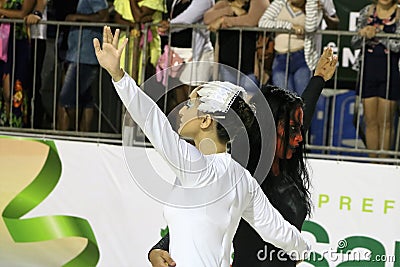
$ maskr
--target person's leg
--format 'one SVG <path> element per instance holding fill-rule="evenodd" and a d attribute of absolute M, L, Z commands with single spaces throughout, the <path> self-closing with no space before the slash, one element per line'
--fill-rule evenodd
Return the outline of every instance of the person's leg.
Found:
<path fill-rule="evenodd" d="M 44 108 L 42 104 L 42 97 L 40 92 L 41 84 L 41 75 L 43 64 L 46 48 L 46 41 L 42 39 L 35 39 L 31 41 L 33 44 L 31 48 L 32 75 L 34 75 L 34 81 L 32 81 L 33 87 L 32 87 L 34 99 L 33 108 L 34 112 L 33 117 L 33 123 L 34 128 L 42 128 L 44 119 Z"/>
<path fill-rule="evenodd" d="M 363 102 L 364 117 L 365 127 L 366 142 L 366 146 L 368 149 L 375 150 L 379 149 L 379 137 L 378 118 L 377 114 L 378 104 L 378 97 L 372 97 L 368 98 L 365 98 L 362 100 Z M 370 157 L 376 157 L 376 153 L 372 153 L 371 152 Z"/>
<path fill-rule="evenodd" d="M 11 93 L 12 95 L 11 75 L 13 68 L 13 62 L 15 61 L 13 52 L 14 48 L 14 42 L 10 42 L 8 46 L 7 55 L 7 62 L 2 61 L 1 65 L 2 67 L 2 75 L 1 79 L 2 79 L 3 92 L 4 114 L 5 114 L 4 119 L 4 126 L 12 126 L 12 102 L 11 104 L 12 98 Z M 11 25 L 10 32 L 9 40 L 13 40 L 14 31 L 13 30 L 13 25 Z"/>
<path fill-rule="evenodd" d="M 291 60 L 291 67 L 293 67 L 293 72 L 294 90 L 300 97 L 308 84 L 311 77 L 311 71 L 308 66 L 305 60 L 304 54 L 304 50 L 302 50 L 297 52 L 293 53 Z"/>
<path fill-rule="evenodd" d="M 92 129 L 91 125 L 93 120 L 94 112 L 93 106 L 89 108 L 83 108 L 79 127 L 80 131 L 86 132 L 90 132 Z"/>
<path fill-rule="evenodd" d="M 13 83 L 13 95 L 11 96 L 13 99 L 13 124 L 18 127 L 26 127 L 31 126 L 31 116 L 33 116 L 31 103 L 32 97 L 32 81 L 29 62 L 31 57 L 30 44 L 28 39 L 24 39 L 18 40 L 18 38 L 15 42 L 15 59 L 13 72 L 10 72 L 12 76 L 14 73 L 14 79 L 11 79 Z"/>
<path fill-rule="evenodd" d="M 76 96 L 76 75 L 77 65 L 74 63 L 70 63 L 68 66 L 65 77 L 63 85 L 61 89 L 59 101 L 57 129 L 66 131 L 70 129 L 70 125 L 75 125 L 74 121 L 75 117 Z"/>
<path fill-rule="evenodd" d="M 56 128 L 57 121 L 56 116 L 58 111 L 57 108 L 57 101 L 59 90 L 62 86 L 65 73 L 64 62 L 61 62 L 59 57 L 55 58 L 56 45 L 55 39 L 50 38 L 46 40 L 46 49 L 41 76 L 41 85 L 40 90 L 42 105 L 46 118 L 47 128 Z"/>
<path fill-rule="evenodd" d="M 394 133 L 394 129 L 393 124 L 396 111 L 396 101 L 383 99 L 384 98 L 378 98 L 377 110 L 375 111 L 377 114 L 377 120 L 379 131 L 379 135 L 378 139 L 379 145 L 379 149 L 387 150 L 391 150 L 391 141 Z M 380 157 L 388 157 L 384 155 Z"/>
<path fill-rule="evenodd" d="M 71 112 L 68 108 L 64 107 L 63 107 L 59 104 L 57 108 L 57 127 L 55 127 L 59 130 L 65 131 L 70 130 L 70 115 L 73 116 L 75 116 L 75 112 Z"/>
<path fill-rule="evenodd" d="M 301 96 L 308 84 L 310 80 L 311 76 L 311 72 L 307 65 L 303 67 L 298 69 L 294 74 L 294 86 L 296 93 L 300 96 Z"/>
<path fill-rule="evenodd" d="M 92 123 L 94 114 L 94 102 L 93 95 L 91 89 L 92 89 L 92 85 L 95 81 L 99 79 L 99 66 L 97 65 L 80 64 L 79 67 L 79 101 L 80 114 L 79 123 L 79 130 L 82 131 L 87 132 L 91 131 L 92 127 Z"/>
<path fill-rule="evenodd" d="M 289 84 L 286 80 L 289 76 L 289 73 L 286 73 L 286 62 L 287 54 L 277 54 L 275 56 L 272 68 L 272 82 L 275 86 L 287 89 L 292 91 L 292 88 L 288 88 Z"/>
<path fill-rule="evenodd" d="M 3 94 L 3 99 L 5 116 L 6 124 L 8 124 L 10 119 L 10 110 L 11 104 L 10 106 L 11 96 L 10 77 L 10 75 L 8 74 L 4 74 L 2 78 Z"/>
<path fill-rule="evenodd" d="M 295 86 L 296 82 L 295 84 L 295 78 L 294 73 L 288 73 L 287 82 L 287 86 L 288 90 L 290 87 L 290 91 L 294 92 L 295 93 L 296 93 Z"/>

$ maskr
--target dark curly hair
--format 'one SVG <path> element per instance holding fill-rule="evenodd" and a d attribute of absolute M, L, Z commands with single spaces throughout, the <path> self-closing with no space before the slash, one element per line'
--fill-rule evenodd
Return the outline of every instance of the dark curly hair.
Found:
<path fill-rule="evenodd" d="M 254 119 L 254 114 L 252 108 L 238 95 L 233 102 L 228 112 L 226 113 L 219 113 L 209 114 L 215 118 L 216 118 L 217 125 L 216 127 L 218 139 L 222 142 L 227 143 L 231 141 L 241 132 L 245 131 L 246 135 L 253 123 Z M 222 116 L 222 119 L 218 119 Z M 240 121 L 237 121 L 239 117 Z"/>

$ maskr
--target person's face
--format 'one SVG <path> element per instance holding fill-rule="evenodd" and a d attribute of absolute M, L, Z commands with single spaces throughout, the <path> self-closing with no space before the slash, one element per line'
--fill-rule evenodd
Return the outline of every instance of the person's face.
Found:
<path fill-rule="evenodd" d="M 179 111 L 180 123 L 179 127 L 178 132 L 181 136 L 189 138 L 194 138 L 194 137 L 199 130 L 200 120 L 198 113 L 199 100 L 198 100 L 196 91 L 193 91 L 190 95 L 188 100 L 186 101 L 184 105 Z"/>
<path fill-rule="evenodd" d="M 291 159 L 294 153 L 299 146 L 302 141 L 303 141 L 303 137 L 301 131 L 303 124 L 303 109 L 299 106 L 295 111 L 292 117 L 289 122 L 290 123 L 289 132 L 289 142 L 288 147 L 286 153 L 284 150 L 285 129 L 284 124 L 286 122 L 280 121 L 278 127 L 277 143 L 276 156 L 281 159 Z"/>

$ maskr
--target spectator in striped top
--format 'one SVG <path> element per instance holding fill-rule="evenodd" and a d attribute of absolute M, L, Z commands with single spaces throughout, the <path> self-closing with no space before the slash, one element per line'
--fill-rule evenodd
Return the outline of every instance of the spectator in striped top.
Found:
<path fill-rule="evenodd" d="M 273 29 L 291 30 L 293 32 L 282 32 L 276 33 L 275 42 L 275 56 L 272 68 L 272 81 L 274 85 L 288 89 L 301 95 L 305 89 L 318 60 L 318 52 L 315 45 L 315 32 L 318 28 L 322 19 L 323 14 L 322 10 L 319 6 L 318 0 L 274 0 L 261 17 L 258 23 L 259 27 L 263 27 Z"/>

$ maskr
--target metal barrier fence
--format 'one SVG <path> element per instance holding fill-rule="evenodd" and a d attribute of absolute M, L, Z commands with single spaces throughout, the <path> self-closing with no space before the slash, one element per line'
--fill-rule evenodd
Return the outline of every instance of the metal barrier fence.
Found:
<path fill-rule="evenodd" d="M 32 48 L 32 68 L 27 70 L 32 70 L 32 92 L 30 96 L 29 113 L 29 120 L 26 127 L 22 128 L 15 127 L 11 124 L 0 126 L 1 134 L 88 141 L 101 142 L 121 143 L 124 108 L 115 93 L 108 74 L 100 69 L 97 81 L 91 87 L 96 100 L 94 106 L 96 115 L 91 131 L 80 131 L 78 119 L 70 130 L 60 130 L 57 125 L 58 97 L 62 85 L 63 73 L 63 63 L 60 59 L 60 49 L 58 45 L 62 38 L 62 27 L 69 26 L 78 27 L 80 33 L 86 27 L 102 28 L 104 23 L 82 23 L 45 21 L 41 23 L 55 28 L 55 36 L 46 38 L 46 51 L 43 68 L 41 73 L 42 83 L 39 89 L 37 81 L 38 77 L 38 39 L 31 39 L 30 44 Z M 360 100 L 360 95 L 356 95 L 355 90 L 357 76 L 356 72 L 352 71 L 349 63 L 354 63 L 358 51 L 354 51 L 342 44 L 355 33 L 346 31 L 320 31 L 316 33 L 324 37 L 324 44 L 333 47 L 339 59 L 339 67 L 332 81 L 328 82 L 318 103 L 315 116 L 306 141 L 306 145 L 312 157 L 345 160 L 385 162 L 399 164 L 400 150 L 400 127 L 396 126 L 392 139 L 393 143 L 390 149 L 369 150 L 365 148 L 363 132 L 362 104 Z M 122 28 L 126 35 L 134 39 L 133 51 L 126 51 L 125 67 L 129 66 L 129 58 L 133 61 L 131 74 L 135 78 L 144 81 L 147 64 L 148 45 L 145 41 L 140 48 L 140 37 L 147 41 L 150 24 L 146 24 L 145 28 L 140 31 L 139 26 L 133 30 L 119 24 L 107 24 L 113 27 Z M 242 47 L 243 32 L 255 32 L 264 36 L 272 32 L 283 32 L 279 30 L 270 30 L 254 27 L 226 29 L 239 32 L 239 52 Z M 45 115 L 48 125 L 35 126 L 38 105 L 37 98 L 39 91 L 42 98 L 42 103 Z M 218 62 L 220 34 L 218 31 L 212 35 L 215 62 Z M 143 135 L 127 118 L 124 125 L 130 125 L 134 138 L 143 139 Z M 171 29 L 178 28 L 207 29 L 204 25 L 191 25 L 178 24 L 171 25 Z M 12 23 L 15 37 L 15 25 L 25 23 L 21 20 L 0 19 L 0 23 Z M 10 97 L 2 102 L 9 101 L 11 108 L 13 104 L 14 87 L 11 86 Z M 245 58 L 256 55 L 242 55 L 237 55 L 239 68 Z M 380 34 L 376 36 L 391 39 L 400 37 L 393 34 Z M 16 42 L 15 38 L 11 41 L 13 49 L 13 61 L 16 57 Z M 382 155 L 387 158 L 370 158 L 370 154 Z M 16 65 L 14 60 L 11 65 L 13 79 Z M 166 38 L 166 44 L 171 44 L 171 33 Z M 259 66 L 262 70 L 265 62 L 263 56 Z M 75 117 L 81 116 L 77 108 Z M 399 115 L 397 111 L 395 120 L 397 124 Z M 77 82 L 76 92 L 78 96 L 79 88 Z M 143 71 L 138 73 L 139 64 Z M 139 53 L 142 53 L 141 62 L 139 60 Z M 75 103 L 79 106 L 79 101 L 78 97 Z M 12 112 L 7 115 L 11 120 Z M 45 84 L 52 84 L 46 88 Z M 265 43 L 262 50 L 265 51 Z M 164 109 L 167 103 L 165 99 Z"/>
<path fill-rule="evenodd" d="M 91 92 L 94 98 L 94 117 L 91 122 L 91 131 L 80 131 L 79 126 L 79 120 L 81 116 L 79 109 L 75 109 L 76 120 L 69 129 L 60 129 L 57 124 L 58 120 L 57 115 L 59 111 L 59 96 L 65 74 L 66 66 L 65 58 L 66 48 L 62 46 L 66 43 L 65 30 L 70 27 L 75 27 L 79 32 L 77 59 L 79 61 L 82 33 L 83 29 L 98 29 L 101 34 L 105 23 L 87 23 L 44 21 L 40 23 L 48 28 L 53 27 L 53 34 L 44 39 L 36 38 L 29 38 L 18 36 L 17 31 L 21 31 L 20 25 L 27 36 L 33 32 L 25 24 L 23 20 L 0 19 L 0 23 L 10 23 L 10 36 L 14 37 L 9 39 L 8 63 L 2 62 L 2 68 L 6 63 L 10 79 L 10 88 L 6 92 L 5 81 L 1 86 L 1 121 L 0 130 L 3 134 L 79 140 L 120 143 L 121 137 L 121 118 L 122 104 L 115 93 L 108 74 L 102 68 L 98 67 L 98 73 L 97 77 L 91 86 Z M 20 119 L 21 123 L 16 123 L 15 104 L 18 89 L 17 81 L 22 75 L 25 83 L 23 87 L 22 96 L 24 107 L 25 118 Z M 112 24 L 107 24 L 111 26 L 117 26 L 123 30 L 129 30 L 122 25 Z M 77 82 L 75 95 L 79 95 L 79 83 Z M 74 105 L 79 106 L 81 100 L 77 97 Z M 79 63 L 77 68 L 77 76 L 81 72 Z M 4 109 L 8 106 L 8 112 Z"/>

